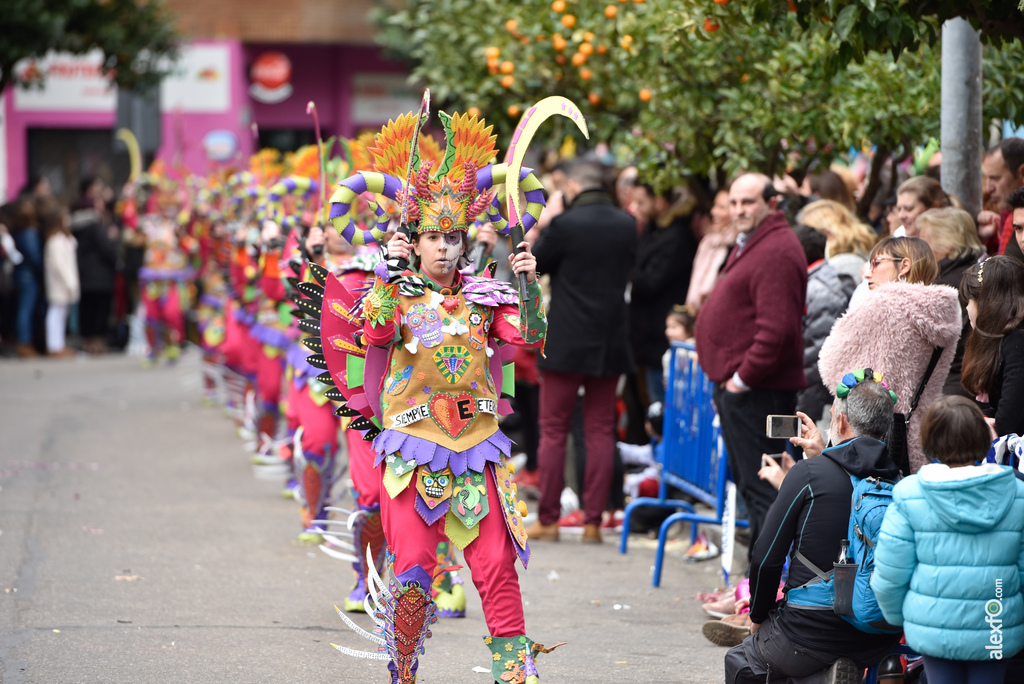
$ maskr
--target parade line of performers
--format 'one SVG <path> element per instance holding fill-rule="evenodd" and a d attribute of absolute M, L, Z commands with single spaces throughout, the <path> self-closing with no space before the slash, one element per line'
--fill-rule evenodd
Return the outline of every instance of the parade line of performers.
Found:
<path fill-rule="evenodd" d="M 174 182 L 159 165 L 126 186 L 121 216 L 134 244 L 146 246 L 139 284 L 151 365 L 177 356 L 186 338 L 186 312 L 194 307 L 207 401 L 223 404 L 249 447 L 257 477 L 278 479 L 301 506 L 300 538 L 353 565 L 355 581 L 340 617 L 371 644 L 370 651 L 335 646 L 348 655 L 387 661 L 391 683 L 415 682 L 418 658 L 437 618 L 465 616 L 465 598 L 455 551 L 473 571 L 489 632 L 483 639 L 491 653 L 496 682 L 538 682 L 535 657 L 551 650 L 527 638 L 515 560 L 527 565 L 530 553 L 510 460 L 512 442 L 499 429 L 499 417 L 512 411 L 502 392 L 513 393 L 511 358 L 517 346 L 542 348 L 547 325 L 534 260 L 521 236 L 534 225 L 544 204 L 544 188 L 522 161 L 531 136 L 543 120 L 556 114 L 570 118 L 586 134 L 586 124 L 570 101 L 548 97 L 526 113 L 501 164 L 491 127 L 475 116 L 438 114 L 445 131 L 444 145 L 419 132 L 429 106 L 391 121 L 378 135 L 340 142 L 341 156 L 309 146 L 281 160 L 267 149 L 254 156 L 249 170 L 213 180 L 191 177 Z M 509 260 L 518 285 L 494 279 L 494 264 L 472 245 L 480 222 L 519 239 Z M 332 488 L 341 477 L 351 478 L 352 490 L 345 507 L 331 505 Z M 371 633 L 360 628 L 344 613 L 368 611 L 376 624 Z M 332 190 L 328 200 L 318 183 L 322 170 Z"/>

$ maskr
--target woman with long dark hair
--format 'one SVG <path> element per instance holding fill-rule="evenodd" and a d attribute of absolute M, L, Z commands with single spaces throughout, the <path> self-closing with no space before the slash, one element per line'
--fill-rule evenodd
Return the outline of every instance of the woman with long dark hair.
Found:
<path fill-rule="evenodd" d="M 990 405 L 986 413 L 998 436 L 1024 433 L 1024 266 L 1013 257 L 995 256 L 968 269 L 961 278 L 960 293 L 967 302 L 967 310 L 973 329 L 966 343 L 962 372 L 962 383 L 965 389 Z"/>

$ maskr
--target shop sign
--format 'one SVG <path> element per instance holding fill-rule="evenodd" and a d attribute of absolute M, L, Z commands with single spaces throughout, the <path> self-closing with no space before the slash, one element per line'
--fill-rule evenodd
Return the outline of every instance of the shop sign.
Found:
<path fill-rule="evenodd" d="M 98 49 L 82 55 L 50 52 L 44 58 L 20 60 L 14 68 L 20 80 L 28 84 L 14 88 L 14 107 L 16 111 L 71 112 L 114 112 L 117 103 L 116 86 L 102 73 L 103 53 Z"/>
<path fill-rule="evenodd" d="M 292 68 L 291 63 L 286 55 L 278 51 L 267 51 L 258 56 L 250 68 L 250 79 L 251 83 L 249 91 L 254 100 L 267 104 L 274 104 L 282 102 L 292 95 L 293 89 L 291 84 Z"/>
<path fill-rule="evenodd" d="M 164 112 L 205 113 L 224 113 L 230 109 L 230 51 L 228 45 L 196 45 L 181 47 L 177 61 L 172 68 L 171 74 L 161 82 L 161 107 Z"/>
<path fill-rule="evenodd" d="M 409 84 L 405 75 L 390 73 L 362 73 L 352 76 L 353 97 L 352 104 L 352 120 L 355 125 L 378 125 L 387 122 L 398 113 L 417 110 L 423 93 Z"/>
<path fill-rule="evenodd" d="M 203 138 L 202 145 L 207 159 L 211 161 L 220 162 L 224 162 L 231 161 L 235 156 L 239 148 L 239 140 L 235 133 L 231 131 L 223 129 L 217 129 L 208 132 Z"/>

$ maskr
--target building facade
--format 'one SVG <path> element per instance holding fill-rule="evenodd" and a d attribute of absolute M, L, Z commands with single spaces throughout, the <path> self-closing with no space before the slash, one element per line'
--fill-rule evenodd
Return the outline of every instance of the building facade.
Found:
<path fill-rule="evenodd" d="M 377 128 L 396 114 L 417 108 L 420 96 L 407 82 L 403 66 L 386 60 L 373 43 L 374 28 L 367 14 L 378 4 L 373 0 L 299 0 L 284 11 L 281 4 L 263 0 L 210 2 L 206 0 L 167 0 L 184 35 L 197 36 L 184 45 L 174 73 L 160 87 L 160 147 L 156 154 L 170 166 L 204 174 L 225 166 L 242 166 L 258 145 L 287 150 L 315 141 L 313 120 L 305 111 L 308 101 L 316 102 L 324 138 L 336 135 L 350 137 L 365 129 Z M 113 143 L 117 119 L 117 92 L 100 73 L 100 53 L 78 56 L 56 54 L 17 65 L 28 76 L 43 76 L 42 87 L 7 89 L 0 110 L 0 195 L 9 201 L 33 176 L 47 176 L 57 195 L 69 200 L 76 196 L 80 180 L 97 174 L 116 188 L 126 180 L 129 169 L 127 153 Z"/>

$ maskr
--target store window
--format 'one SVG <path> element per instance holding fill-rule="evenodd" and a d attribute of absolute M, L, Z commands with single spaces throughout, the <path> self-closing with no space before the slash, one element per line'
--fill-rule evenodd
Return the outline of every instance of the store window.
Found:
<path fill-rule="evenodd" d="M 126 181 L 130 170 L 130 163 L 126 152 L 115 153 L 112 129 L 28 128 L 28 177 L 45 176 L 50 182 L 53 193 L 58 199 L 70 204 L 78 198 L 80 180 L 92 176 L 99 177 L 116 190 Z"/>
<path fill-rule="evenodd" d="M 315 131 L 311 129 L 275 129 L 271 128 L 265 129 L 261 127 L 259 131 L 259 144 L 261 148 L 272 148 L 284 152 L 292 152 L 303 146 L 316 143 Z M 326 140 L 329 136 L 325 131 L 324 135 Z"/>

